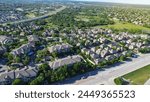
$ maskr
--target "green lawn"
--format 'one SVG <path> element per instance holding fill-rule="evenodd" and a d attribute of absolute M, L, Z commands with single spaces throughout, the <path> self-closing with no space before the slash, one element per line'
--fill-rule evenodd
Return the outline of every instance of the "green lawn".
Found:
<path fill-rule="evenodd" d="M 54 28 L 57 28 L 57 26 L 51 23 L 49 23 L 44 27 L 48 29 Z"/>
<path fill-rule="evenodd" d="M 131 84 L 136 85 L 143 85 L 150 77 L 150 65 L 146 66 L 142 68 L 127 74 L 123 76 L 121 76 L 128 80 L 130 80 Z"/>
<path fill-rule="evenodd" d="M 97 27 L 103 28 L 107 28 L 116 30 L 121 31 L 135 32 L 136 34 L 136 32 L 149 31 L 150 33 L 150 28 L 142 27 L 144 26 L 136 25 L 131 23 L 121 22 L 117 22 L 113 25 L 99 26 Z"/>
<path fill-rule="evenodd" d="M 36 17 L 34 13 L 28 13 L 26 16 L 26 17 L 31 18 L 32 18 Z"/>

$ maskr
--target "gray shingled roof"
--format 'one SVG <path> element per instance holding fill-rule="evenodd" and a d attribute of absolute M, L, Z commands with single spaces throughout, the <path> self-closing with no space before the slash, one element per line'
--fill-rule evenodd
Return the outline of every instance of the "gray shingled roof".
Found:
<path fill-rule="evenodd" d="M 14 71 L 12 71 L 0 73 L 0 82 L 4 82 L 9 80 L 13 80 L 17 78 L 31 78 L 36 76 L 38 72 L 38 69 L 36 68 L 22 68 L 24 69 L 19 70 L 21 69 L 18 69 Z"/>
<path fill-rule="evenodd" d="M 59 44 L 49 47 L 48 49 L 50 53 L 57 51 L 60 51 L 68 49 L 72 47 L 71 45 L 63 43 L 64 44 Z"/>
<path fill-rule="evenodd" d="M 53 62 L 50 62 L 49 64 L 52 69 L 56 69 L 60 67 L 65 65 L 69 65 L 79 62 L 81 62 L 81 58 L 82 60 L 81 56 L 77 55 L 73 55 L 75 56 L 70 56 L 60 59 L 57 60 Z"/>
<path fill-rule="evenodd" d="M 7 80 L 7 78 L 11 79 L 12 80 L 15 78 L 14 73 L 14 71 L 9 71 L 11 72 L 6 72 L 0 73 L 0 82 L 3 82 Z"/>
<path fill-rule="evenodd" d="M 30 49 L 32 48 L 30 47 L 34 47 L 35 44 L 33 43 L 27 43 L 29 44 L 24 44 L 20 47 L 12 51 L 11 53 L 15 55 L 19 54 L 24 53 Z"/>

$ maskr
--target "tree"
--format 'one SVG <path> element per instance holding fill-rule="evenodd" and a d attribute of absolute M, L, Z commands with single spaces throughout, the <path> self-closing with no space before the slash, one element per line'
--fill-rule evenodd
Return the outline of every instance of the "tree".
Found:
<path fill-rule="evenodd" d="M 121 77 L 114 79 L 115 84 L 118 85 L 123 85 L 123 82 Z"/>
<path fill-rule="evenodd" d="M 132 53 L 130 51 L 127 55 L 127 57 L 131 57 L 132 55 Z"/>
<path fill-rule="evenodd" d="M 149 53 L 150 52 L 150 48 L 141 48 L 139 51 L 139 52 L 144 53 Z"/>
<path fill-rule="evenodd" d="M 80 67 L 79 63 L 75 63 L 73 66 L 72 71 L 73 69 L 75 73 L 80 73 L 79 68 L 80 70 L 79 66 Z"/>
<path fill-rule="evenodd" d="M 46 70 L 44 71 L 46 71 L 50 69 L 48 64 L 46 63 L 45 63 L 41 65 L 40 64 L 39 69 L 42 71 Z"/>
<path fill-rule="evenodd" d="M 8 60 L 13 60 L 14 56 L 12 54 L 8 54 Z"/>
<path fill-rule="evenodd" d="M 12 83 L 12 85 L 23 85 L 24 84 L 23 80 L 19 79 L 15 79 Z"/>
<path fill-rule="evenodd" d="M 40 58 L 44 58 L 47 54 L 48 56 L 48 52 L 45 48 L 45 50 L 41 50 L 37 51 L 37 56 Z"/>
<path fill-rule="evenodd" d="M 15 59 L 16 61 L 16 63 L 20 63 L 21 61 L 20 57 L 17 56 Z"/>
<path fill-rule="evenodd" d="M 30 61 L 30 58 L 26 56 L 24 60 L 23 59 L 23 64 L 26 65 L 28 65 Z"/>
<path fill-rule="evenodd" d="M 39 63 L 41 60 L 40 56 L 39 58 L 38 56 L 35 60 L 36 63 Z"/>
<path fill-rule="evenodd" d="M 54 52 L 53 51 L 52 55 L 54 58 L 58 57 L 58 53 Z"/>
<path fill-rule="evenodd" d="M 121 61 L 123 61 L 127 58 L 126 57 L 122 55 L 120 58 Z"/>
<path fill-rule="evenodd" d="M 44 74 L 41 73 L 40 75 L 30 82 L 30 85 L 40 85 L 44 83 Z"/>

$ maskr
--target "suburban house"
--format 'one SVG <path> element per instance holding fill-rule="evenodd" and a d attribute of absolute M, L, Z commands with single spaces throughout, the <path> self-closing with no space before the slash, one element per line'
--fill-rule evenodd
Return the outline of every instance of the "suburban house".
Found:
<path fill-rule="evenodd" d="M 23 54 L 30 53 L 31 50 L 33 50 L 31 49 L 35 47 L 35 44 L 33 43 L 27 43 L 29 44 L 24 44 L 20 47 L 12 51 L 11 54 L 13 54 L 15 56 Z"/>
<path fill-rule="evenodd" d="M 109 55 L 104 58 L 108 61 L 115 59 L 115 56 L 113 55 Z"/>
<path fill-rule="evenodd" d="M 12 43 L 13 41 L 10 37 L 4 36 L 0 36 L 0 43 L 3 45 Z"/>
<path fill-rule="evenodd" d="M 62 43 L 64 44 L 59 44 L 49 47 L 48 48 L 48 49 L 50 53 L 57 52 L 59 53 L 64 52 L 68 52 L 72 46 L 68 44 Z"/>
<path fill-rule="evenodd" d="M 31 42 L 38 42 L 39 41 L 39 37 L 36 35 L 32 35 L 28 36 L 28 41 Z"/>
<path fill-rule="evenodd" d="M 50 62 L 49 65 L 51 68 L 55 70 L 56 69 L 62 66 L 67 65 L 68 66 L 78 62 L 81 62 L 82 61 L 82 57 L 78 55 L 73 55 L 75 56 L 70 56 L 60 59 L 57 60 L 53 62 Z"/>
<path fill-rule="evenodd" d="M 15 79 L 15 75 L 14 72 L 15 74 L 14 70 L 12 71 L 6 71 L 2 73 L 0 73 L 0 84 L 4 84 L 2 85 L 6 84 L 10 84 L 12 81 L 13 80 Z"/>
<path fill-rule="evenodd" d="M 23 81 L 28 81 L 30 79 L 34 77 L 36 77 L 37 73 L 38 73 L 38 69 L 36 68 L 22 68 L 24 69 L 20 69 L 9 71 L 7 71 L 0 73 L 0 84 L 11 84 L 12 81 L 17 78 L 20 79 L 25 80 Z"/>
<path fill-rule="evenodd" d="M 28 81 L 27 80 L 36 76 L 38 72 L 38 69 L 36 68 L 25 68 L 21 69 L 15 70 L 15 78 L 23 79 L 24 81 Z"/>
<path fill-rule="evenodd" d="M 96 58 L 98 59 L 94 59 L 95 64 L 99 64 L 101 62 L 105 60 L 102 58 Z"/>

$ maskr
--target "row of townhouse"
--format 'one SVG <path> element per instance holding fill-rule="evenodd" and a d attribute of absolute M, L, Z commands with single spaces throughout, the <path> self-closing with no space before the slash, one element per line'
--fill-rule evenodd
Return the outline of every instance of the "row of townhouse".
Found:
<path fill-rule="evenodd" d="M 38 30 L 42 27 L 40 26 L 38 26 L 31 22 L 29 23 L 22 23 L 14 25 L 8 26 L 0 26 L 0 30 L 3 32 L 8 32 L 6 33 L 11 35 L 13 33 L 20 32 L 20 36 L 22 36 L 26 34 L 32 34 L 32 30 Z"/>
<path fill-rule="evenodd" d="M 62 53 L 60 52 L 65 52 L 69 51 L 72 47 L 71 45 L 66 43 L 61 43 L 63 44 L 57 44 L 53 46 L 49 47 L 48 46 L 48 51 L 51 53 L 55 52 Z"/>
<path fill-rule="evenodd" d="M 35 47 L 35 43 L 32 42 L 32 43 L 23 44 L 22 46 L 18 48 L 13 50 L 11 53 L 12 54 L 15 56 L 19 56 L 18 55 L 30 53 L 33 48 Z"/>
<path fill-rule="evenodd" d="M 7 71 L 9 70 L 0 73 L 0 84 L 11 84 L 12 81 L 16 79 L 21 79 L 25 81 L 29 81 L 28 80 L 37 76 L 38 70 L 37 68 L 21 68 L 23 69 L 18 69 L 10 71 Z"/>
<path fill-rule="evenodd" d="M 5 44 L 9 44 L 13 42 L 13 39 L 10 37 L 4 36 L 0 36 L 0 44 L 5 45 Z"/>
<path fill-rule="evenodd" d="M 64 58 L 58 59 L 57 58 L 54 62 L 50 62 L 49 65 L 53 70 L 54 70 L 65 65 L 69 66 L 70 65 L 74 65 L 72 64 L 77 63 L 82 61 L 82 57 L 79 55 L 72 55 L 74 56 L 69 56 Z"/>
<path fill-rule="evenodd" d="M 113 40 L 117 42 L 120 42 L 125 44 L 125 47 L 130 48 L 128 49 L 132 50 L 136 49 L 138 52 L 139 49 L 147 46 L 145 41 L 140 41 L 140 39 L 148 39 L 148 36 L 141 37 L 134 35 L 133 35 L 126 33 L 122 33 L 117 35 L 115 34 L 111 34 L 108 36 L 112 37 Z"/>
<path fill-rule="evenodd" d="M 93 60 L 95 63 L 96 64 L 97 64 L 104 60 L 109 60 L 110 56 L 108 55 L 111 55 L 120 56 L 119 52 L 120 53 L 124 51 L 123 47 L 120 46 L 114 43 L 110 43 L 108 44 L 102 44 L 99 46 L 89 48 L 91 49 L 87 48 L 89 49 L 85 48 L 81 49 L 81 52 L 87 54 L 85 55 L 90 55 L 90 56 Z"/>

